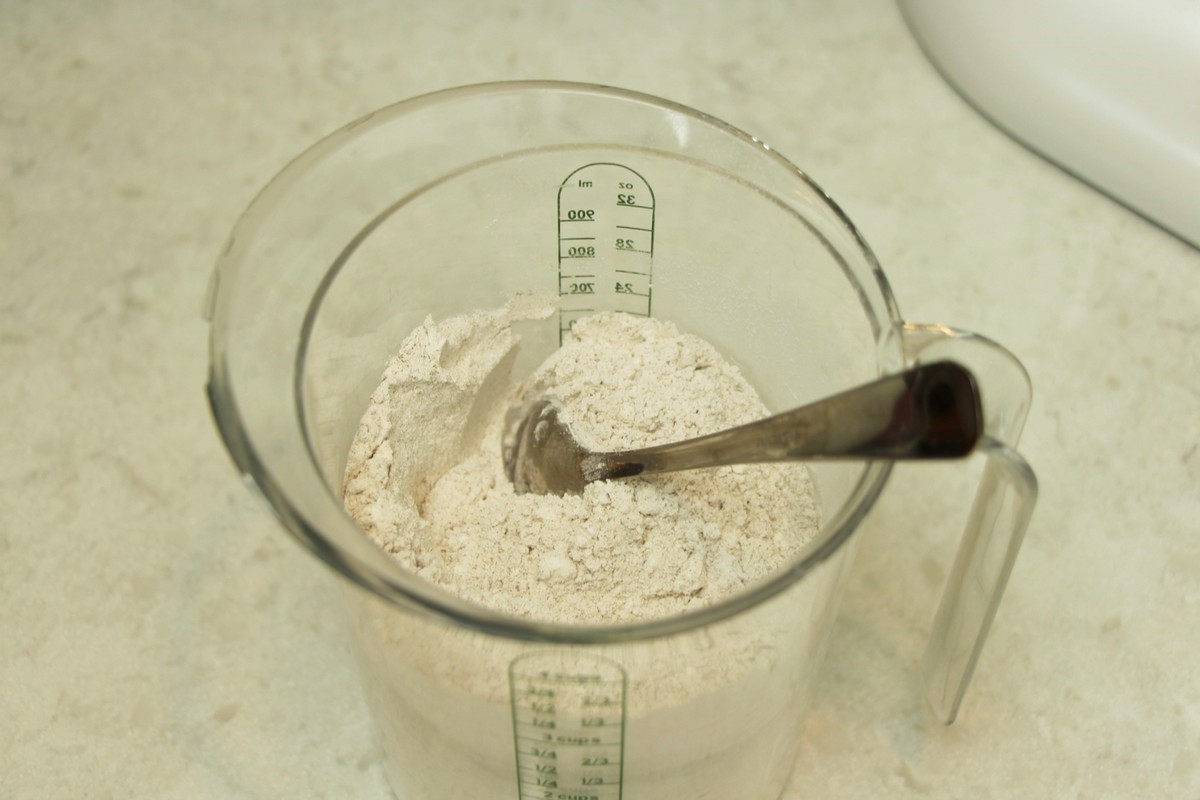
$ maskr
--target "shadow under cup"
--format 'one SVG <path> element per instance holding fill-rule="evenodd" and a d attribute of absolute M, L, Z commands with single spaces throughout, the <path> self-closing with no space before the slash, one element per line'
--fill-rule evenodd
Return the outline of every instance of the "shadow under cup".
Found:
<path fill-rule="evenodd" d="M 286 527 L 348 581 L 345 593 L 368 705 L 379 732 L 393 788 L 402 800 L 512 797 L 563 800 L 730 798 L 776 800 L 792 766 L 812 676 L 820 662 L 849 552 L 848 537 L 882 488 L 889 465 L 823 462 L 810 464 L 821 507 L 822 533 L 796 562 L 745 594 L 681 617 L 622 626 L 561 626 L 509 618 L 464 602 L 406 572 L 371 544 L 340 507 L 342 478 L 351 441 L 386 360 L 421 321 L 499 307 L 515 294 L 537 290 L 561 295 L 563 311 L 543 323 L 526 323 L 514 377 L 523 378 L 558 346 L 561 328 L 594 308 L 650 314 L 706 339 L 741 369 L 773 412 L 794 407 L 901 368 L 900 319 L 883 276 L 851 224 L 810 180 L 760 142 L 700 113 L 642 95 L 570 84 L 499 84 L 441 92 L 384 109 L 325 139 L 290 165 L 247 210 L 217 268 L 213 305 L 213 406 L 234 459 L 262 490 Z"/>

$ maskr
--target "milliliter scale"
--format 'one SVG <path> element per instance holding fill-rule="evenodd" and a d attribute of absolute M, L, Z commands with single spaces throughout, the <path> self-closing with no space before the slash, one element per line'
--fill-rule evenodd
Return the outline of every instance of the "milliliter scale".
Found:
<path fill-rule="evenodd" d="M 558 293 L 562 300 L 559 314 L 561 339 L 577 319 L 601 311 L 618 311 L 649 317 L 652 309 L 652 263 L 654 246 L 655 203 L 653 191 L 647 181 L 631 168 L 616 163 L 598 162 L 584 165 L 571 172 L 560 185 L 558 193 Z"/>

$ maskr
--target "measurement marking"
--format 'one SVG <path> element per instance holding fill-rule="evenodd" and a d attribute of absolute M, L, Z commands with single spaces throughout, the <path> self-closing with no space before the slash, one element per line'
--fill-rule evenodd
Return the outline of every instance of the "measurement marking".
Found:
<path fill-rule="evenodd" d="M 599 765 L 589 764 L 584 764 L 570 760 L 566 760 L 551 764 L 543 763 L 542 766 L 550 766 L 559 767 L 561 772 L 568 768 L 575 766 L 582 767 L 591 770 L 602 771 L 620 766 L 615 760 L 608 763 Z M 537 764 L 527 764 L 520 767 L 521 770 L 525 770 L 537 772 Z M 546 759 L 541 756 L 531 753 L 527 754 L 533 755 L 535 759 L 545 762 L 556 762 L 556 759 Z M 544 770 L 542 774 L 547 774 Z"/>
<path fill-rule="evenodd" d="M 542 750 L 535 749 L 527 750 L 523 750 L 517 749 L 519 754 L 546 761 L 556 762 L 568 766 L 572 766 L 573 762 L 568 759 L 558 759 L 545 756 L 545 750 L 553 748 L 557 750 L 557 744 L 538 740 L 543 746 Z M 602 764 L 592 764 L 584 765 L 591 769 L 603 770 L 610 767 L 614 767 L 618 766 L 618 762 L 611 759 L 608 763 Z M 524 769 L 528 767 L 520 767 Z"/>
<path fill-rule="evenodd" d="M 556 736 L 552 739 L 548 739 L 538 736 L 537 737 L 517 734 L 518 741 L 531 743 L 547 747 L 574 747 L 594 749 L 611 747 L 620 744 L 620 740 L 612 741 L 603 740 L 599 741 L 571 741 L 570 735 L 563 735 L 562 740 Z"/>
<path fill-rule="evenodd" d="M 525 765 L 520 767 L 521 770 L 535 775 L 548 776 L 552 776 L 562 778 L 564 773 L 571 767 L 578 767 L 582 769 L 601 771 L 608 769 L 616 770 L 620 766 L 616 761 L 605 765 L 592 765 L 574 764 L 566 761 L 562 764 L 553 764 L 557 767 L 560 766 L 564 768 L 557 772 L 539 771 L 536 765 Z M 596 777 L 604 778 L 609 776 L 600 775 Z"/>
<path fill-rule="evenodd" d="M 594 748 L 614 747 L 621 744 L 620 740 L 615 741 L 587 742 L 558 741 L 558 740 L 524 736 L 518 736 L 515 738 L 519 741 L 538 743 L 545 746 L 552 746 L 556 748 L 563 747 Z"/>
<path fill-rule="evenodd" d="M 557 213 L 559 297 L 574 299 L 590 295 L 598 305 L 595 309 L 559 309 L 561 343 L 569 333 L 572 324 L 580 318 L 605 310 L 614 304 L 621 307 L 639 306 L 636 316 L 652 317 L 652 260 L 655 254 L 656 202 L 653 189 L 641 174 L 625 165 L 613 162 L 597 162 L 583 165 L 566 176 L 558 188 Z M 563 222 L 597 222 L 606 231 L 590 235 L 564 236 Z M 564 274 L 564 259 L 591 258 L 593 274 Z M 645 260 L 616 258 L 610 255 L 610 247 L 648 256 Z M 557 682 L 558 676 L 553 670 L 530 676 L 536 682 Z M 614 206 L 650 211 L 649 217 L 614 212 Z M 605 666 L 593 679 L 603 682 L 610 677 Z M 617 269 L 618 262 L 634 261 L 626 266 L 638 269 Z M 621 291 L 622 287 L 640 288 L 644 285 L 647 291 Z M 626 685 L 623 673 L 617 686 L 622 693 Z M 577 684 L 578 676 L 568 680 L 568 688 Z M 615 186 L 622 195 L 607 194 Z M 639 299 L 621 301 L 623 295 Z M 565 291 L 587 287 L 590 291 Z"/>
<path fill-rule="evenodd" d="M 530 683 L 542 683 L 549 681 L 559 684 L 573 685 L 588 684 L 610 685 L 614 687 L 622 686 L 618 682 L 607 680 L 599 676 L 587 675 L 548 675 L 543 674 L 523 675 L 514 675 L 514 679 Z"/>
<path fill-rule="evenodd" d="M 533 741 L 550 742 L 550 744 L 559 744 L 558 738 L 584 740 L 575 743 L 579 745 L 602 745 L 606 744 L 600 730 L 612 730 L 619 723 L 615 720 L 608 720 L 608 724 L 593 727 L 589 732 L 578 727 L 562 728 L 556 727 L 552 728 L 518 718 L 517 724 L 535 729 L 516 733 L 525 741 Z M 553 718 L 551 714 L 544 722 L 559 722 L 558 718 Z M 554 739 L 546 739 L 541 733 L 550 734 Z M 601 741 L 591 741 L 597 738 Z"/>

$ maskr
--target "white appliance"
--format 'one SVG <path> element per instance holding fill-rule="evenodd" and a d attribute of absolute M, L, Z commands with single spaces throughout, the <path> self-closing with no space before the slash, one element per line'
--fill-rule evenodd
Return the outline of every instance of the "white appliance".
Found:
<path fill-rule="evenodd" d="M 1200 0 L 899 0 L 899 5 L 915 37 L 943 76 L 985 116 L 1019 141 L 1191 243 L 1200 248 Z"/>

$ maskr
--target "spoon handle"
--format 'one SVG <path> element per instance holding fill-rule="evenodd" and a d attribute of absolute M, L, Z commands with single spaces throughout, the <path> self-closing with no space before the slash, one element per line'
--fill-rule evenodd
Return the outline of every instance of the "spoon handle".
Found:
<path fill-rule="evenodd" d="M 676 443 L 632 450 L 585 455 L 581 465 L 586 481 L 727 465 L 825 459 L 940 459 L 969 455 L 983 433 L 983 413 L 975 379 L 967 369 L 953 362 L 943 361 L 920 365 L 802 407 L 724 431 Z"/>

